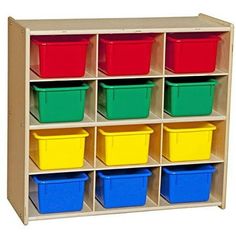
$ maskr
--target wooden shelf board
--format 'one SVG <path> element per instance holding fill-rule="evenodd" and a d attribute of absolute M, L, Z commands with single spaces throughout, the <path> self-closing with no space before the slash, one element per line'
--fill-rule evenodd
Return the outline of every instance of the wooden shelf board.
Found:
<path fill-rule="evenodd" d="M 94 169 L 92 165 L 90 164 L 85 160 L 84 161 L 84 166 L 80 168 L 66 169 L 49 170 L 40 170 L 34 162 L 29 157 L 29 175 L 47 174 L 60 173 L 78 172 L 83 171 L 93 171 Z"/>
<path fill-rule="evenodd" d="M 177 74 L 172 72 L 167 69 L 165 71 L 165 77 L 189 77 L 206 76 L 223 76 L 228 75 L 228 72 L 226 71 L 224 71 L 217 69 L 213 72 L 207 73 L 183 73 Z"/>
<path fill-rule="evenodd" d="M 96 78 L 92 75 L 90 74 L 86 71 L 84 76 L 82 77 L 75 77 L 69 78 L 71 77 L 65 78 L 42 78 L 37 75 L 37 74 L 30 70 L 30 82 L 49 82 L 62 81 L 60 82 L 67 81 L 80 81 L 91 80 L 95 80 Z"/>
<path fill-rule="evenodd" d="M 183 165 L 200 164 L 207 164 L 222 163 L 225 161 L 223 160 L 222 159 L 218 157 L 213 154 L 211 154 L 211 158 L 209 160 L 193 161 L 176 162 L 171 162 L 163 156 L 162 158 L 162 162 L 161 165 L 164 166 L 170 166 Z"/>
<path fill-rule="evenodd" d="M 98 78 L 96 78 L 100 80 L 117 79 L 139 79 L 146 78 L 144 79 L 151 78 L 161 78 L 165 76 L 161 73 L 157 71 L 155 71 L 151 69 L 149 74 L 143 75 L 132 75 L 116 76 L 109 76 L 100 71 L 98 73 Z"/>
<path fill-rule="evenodd" d="M 99 113 L 97 113 L 97 126 L 121 125 L 125 125 L 140 124 L 151 124 L 160 123 L 162 122 L 161 118 L 157 116 L 150 112 L 150 114 L 148 118 L 140 119 L 133 119 L 115 120 L 108 120 L 103 116 Z"/>
<path fill-rule="evenodd" d="M 157 207 L 157 204 L 156 204 L 148 197 L 147 196 L 146 203 L 144 206 L 129 207 L 115 208 L 111 208 L 107 209 L 102 206 L 100 202 L 96 200 L 95 205 L 95 211 L 97 212 L 101 212 L 106 213 L 104 212 L 115 213 L 119 213 L 128 212 L 143 211 L 150 210 L 150 208 L 154 208 Z"/>
<path fill-rule="evenodd" d="M 187 122 L 204 121 L 212 121 L 225 120 L 226 118 L 227 117 L 213 110 L 212 114 L 208 116 L 193 116 L 177 117 L 173 117 L 168 114 L 164 112 L 163 123 L 183 122 Z"/>
<path fill-rule="evenodd" d="M 146 18 L 124 18 L 90 19 L 70 19 L 42 20 L 16 20 L 22 26 L 29 29 L 31 35 L 63 34 L 85 34 L 108 33 L 112 32 L 115 33 L 126 33 L 157 32 L 195 32 L 204 31 L 213 32 L 226 31 L 230 31 L 230 25 L 197 16 L 191 17 L 168 17 Z"/>
<path fill-rule="evenodd" d="M 92 213 L 94 212 L 88 207 L 88 206 L 84 200 L 83 210 L 76 212 L 66 212 L 60 213 L 44 214 L 40 214 L 30 199 L 29 200 L 29 221 L 40 220 L 49 219 L 64 218 L 71 217 L 75 217 L 83 215 L 88 215 Z"/>
<path fill-rule="evenodd" d="M 160 199 L 160 204 L 159 209 L 169 209 L 174 208 L 172 209 L 179 208 L 201 207 L 208 206 L 221 206 L 222 203 L 211 195 L 208 201 L 206 202 L 197 202 L 185 203 L 171 204 L 162 197 Z"/>
<path fill-rule="evenodd" d="M 85 113 L 84 118 L 81 122 L 71 122 L 53 123 L 40 123 L 34 116 L 30 114 L 30 130 L 50 129 L 70 128 L 85 127 L 93 127 L 95 126 L 95 122 L 87 115 Z"/>
<path fill-rule="evenodd" d="M 135 168 L 152 167 L 156 167 L 160 166 L 160 163 L 159 163 L 153 159 L 153 158 L 149 156 L 148 161 L 146 164 L 142 164 L 126 165 L 112 166 L 108 166 L 104 164 L 101 160 L 98 159 L 100 158 L 96 158 L 96 170 L 100 170 L 117 169 L 122 169 Z"/>

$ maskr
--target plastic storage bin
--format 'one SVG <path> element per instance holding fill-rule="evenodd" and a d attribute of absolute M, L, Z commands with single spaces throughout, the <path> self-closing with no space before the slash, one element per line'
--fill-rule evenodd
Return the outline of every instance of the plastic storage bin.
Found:
<path fill-rule="evenodd" d="M 211 72 L 215 71 L 216 64 L 217 48 L 218 42 L 220 38 L 215 35 L 207 33 L 175 33 L 167 35 L 166 56 L 166 68 L 171 71 L 175 73 L 204 73 Z"/>
<path fill-rule="evenodd" d="M 58 174 L 38 175 L 30 177 L 30 192 L 29 196 L 31 200 L 41 214 L 52 213 L 64 212 L 71 211 L 78 211 L 82 210 L 83 206 L 84 193 L 85 185 L 86 180 L 88 180 L 88 176 L 84 173 L 71 173 L 63 174 Z"/>
<path fill-rule="evenodd" d="M 30 157 L 40 169 L 45 170 L 55 169 L 76 168 L 82 167 L 84 162 L 85 138 L 89 135 L 87 131 L 81 128 L 75 129 L 63 129 L 39 130 L 30 132 Z"/>
<path fill-rule="evenodd" d="M 214 167 L 210 165 L 193 165 L 189 166 L 183 166 L 167 167 L 163 167 L 162 172 L 161 190 L 161 194 L 168 202 L 173 203 L 195 202 L 208 201 L 211 190 L 212 175 L 215 171 Z"/>
<path fill-rule="evenodd" d="M 211 151 L 212 138 L 213 132 L 216 128 L 213 124 L 206 122 L 200 122 L 190 123 L 173 123 L 164 125 L 163 140 L 163 156 L 173 162 L 184 161 L 205 160 L 210 159 Z"/>
<path fill-rule="evenodd" d="M 147 169 L 135 169 L 129 170 L 125 170 L 97 171 L 96 193 L 96 197 L 101 204 L 106 208 L 128 207 L 135 206 L 141 206 L 145 205 L 148 185 L 148 177 L 151 176 L 151 172 Z"/>
<path fill-rule="evenodd" d="M 149 116 L 149 112 L 151 99 L 152 89 L 155 85 L 153 82 L 149 81 L 131 80 L 133 81 L 125 81 L 108 81 L 99 83 L 98 109 L 99 112 L 109 120 L 118 119 L 145 118 Z"/>
<path fill-rule="evenodd" d="M 30 110 L 33 115 L 42 123 L 51 122 L 66 122 L 79 121 L 83 120 L 84 116 L 85 101 L 86 93 L 89 87 L 87 84 L 79 82 L 71 82 L 61 83 L 52 82 L 48 83 L 44 83 L 36 84 L 31 86 L 31 91 L 32 95 L 33 105 Z"/>
<path fill-rule="evenodd" d="M 216 84 L 216 80 L 212 79 L 192 78 L 191 79 L 187 78 L 175 78 L 166 80 L 165 85 L 165 111 L 172 116 L 193 116 L 210 115 L 212 112 L 214 97 L 215 88 Z"/>
<path fill-rule="evenodd" d="M 62 77 L 79 77 L 84 76 L 85 72 L 86 60 L 87 49 L 89 42 L 88 37 L 75 35 L 68 35 L 66 36 L 35 36 L 31 37 L 31 46 L 30 65 L 31 69 L 41 77 L 45 78 Z"/>
<path fill-rule="evenodd" d="M 103 72 L 108 75 L 137 75 L 148 74 L 150 70 L 151 52 L 152 46 L 154 39 L 151 35 L 137 34 L 113 34 L 109 35 L 101 35 L 99 39 L 99 69 Z"/>
<path fill-rule="evenodd" d="M 147 163 L 148 159 L 149 143 L 150 135 L 154 131 L 149 127 L 144 125 L 136 126 L 120 126 L 104 127 L 98 128 L 98 134 L 97 155 L 99 159 L 103 161 L 106 165 L 110 166 L 115 165 L 121 165 L 142 164 Z"/>

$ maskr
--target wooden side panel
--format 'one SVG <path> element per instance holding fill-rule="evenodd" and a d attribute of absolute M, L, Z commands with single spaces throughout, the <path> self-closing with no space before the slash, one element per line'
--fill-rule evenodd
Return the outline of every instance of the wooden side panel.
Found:
<path fill-rule="evenodd" d="M 29 97 L 29 83 L 27 82 L 29 78 L 28 72 L 29 72 L 29 31 L 19 25 L 11 18 L 9 18 L 9 44 L 8 73 L 8 199 L 25 225 L 28 223 L 28 152 L 29 146 L 28 139 L 29 115 L 28 117 L 29 107 L 28 103 Z"/>
<path fill-rule="evenodd" d="M 232 75 L 233 51 L 234 33 L 234 27 L 231 23 L 230 40 L 229 46 L 229 62 L 228 69 L 229 73 L 228 78 L 227 100 L 226 117 L 227 117 L 226 124 L 226 128 L 225 147 L 225 160 L 224 167 L 223 186 L 222 204 L 221 207 L 224 208 L 225 208 L 226 204 L 226 198 L 227 180 L 227 174 L 228 158 L 228 154 L 229 136 L 229 132 L 230 114 L 231 94 L 231 89 Z"/>

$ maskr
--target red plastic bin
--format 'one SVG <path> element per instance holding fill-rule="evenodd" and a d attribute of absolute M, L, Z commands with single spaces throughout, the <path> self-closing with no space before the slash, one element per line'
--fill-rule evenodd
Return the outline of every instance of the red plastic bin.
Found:
<path fill-rule="evenodd" d="M 123 34 L 125 35 L 117 34 L 113 34 L 109 35 L 101 35 L 99 41 L 99 70 L 108 75 L 141 75 L 148 74 L 150 70 L 151 53 L 152 45 L 154 40 L 153 36 L 146 34 Z"/>
<path fill-rule="evenodd" d="M 84 76 L 85 72 L 86 60 L 87 49 L 89 42 L 88 37 L 82 36 L 72 35 L 66 36 L 37 36 L 31 37 L 31 43 L 30 68 L 42 78 L 65 77 L 79 77 Z"/>
<path fill-rule="evenodd" d="M 200 73 L 211 72 L 215 71 L 216 63 L 217 49 L 217 45 L 220 38 L 215 35 L 207 33 L 175 33 L 167 35 L 166 56 L 166 69 L 167 69 L 175 73 Z"/>

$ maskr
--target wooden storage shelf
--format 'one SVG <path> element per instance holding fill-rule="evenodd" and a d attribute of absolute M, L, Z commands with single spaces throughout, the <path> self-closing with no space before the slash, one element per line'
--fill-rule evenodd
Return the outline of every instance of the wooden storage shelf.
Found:
<path fill-rule="evenodd" d="M 61 122 L 55 123 L 41 123 L 32 115 L 30 115 L 30 130 L 50 129 L 64 128 L 68 128 L 85 127 L 93 127 L 95 123 L 86 113 L 83 120 L 79 122 L 73 122 L 59 123 Z"/>
<path fill-rule="evenodd" d="M 85 81 L 94 80 L 94 77 L 90 74 L 87 72 L 85 72 L 85 76 L 83 77 L 75 77 L 67 78 L 69 77 L 65 78 L 42 78 L 37 75 L 37 74 L 32 71 L 30 71 L 30 82 L 51 82 L 49 81 L 53 82 L 58 81 L 58 82 L 67 81 Z"/>
<path fill-rule="evenodd" d="M 162 123 L 161 118 L 155 115 L 151 112 L 150 113 L 148 117 L 149 118 L 143 119 L 135 119 L 113 120 L 108 120 L 103 116 L 99 113 L 97 113 L 97 126 L 107 126 L 118 125 L 135 124 L 143 124 L 158 123 Z"/>
<path fill-rule="evenodd" d="M 144 206 L 136 207 L 131 207 L 119 208 L 107 209 L 102 206 L 99 202 L 99 201 L 96 200 L 95 207 L 96 211 L 99 212 L 114 213 L 118 213 L 131 212 L 136 211 L 136 209 L 143 211 L 149 210 L 151 208 L 157 207 L 157 204 L 154 202 L 148 197 L 147 196 L 146 204 Z"/>
<path fill-rule="evenodd" d="M 40 170 L 34 162 L 29 158 L 29 175 L 47 174 L 60 173 L 77 172 L 91 171 L 95 169 L 94 168 L 88 161 L 84 160 L 84 164 L 83 167 L 80 168 L 70 169 L 46 170 Z"/>
<path fill-rule="evenodd" d="M 173 117 L 168 114 L 164 112 L 163 123 L 169 123 L 182 122 L 186 122 L 203 121 L 212 121 L 225 120 L 226 118 L 226 116 L 219 113 L 213 110 L 212 114 L 208 116 L 197 116 L 179 117 Z"/>
<path fill-rule="evenodd" d="M 171 204 L 162 197 L 161 196 L 160 205 L 160 209 L 169 209 L 182 208 L 199 207 L 216 206 L 220 206 L 222 205 L 221 201 L 218 200 L 211 195 L 208 201 L 206 202 L 197 202 L 185 203 Z"/>
<path fill-rule="evenodd" d="M 145 78 L 149 79 L 147 78 L 161 78 L 165 75 L 162 73 L 160 73 L 151 69 L 150 70 L 149 74 L 144 75 L 140 75 L 132 76 L 134 75 L 129 76 L 131 75 L 125 76 L 108 76 L 103 73 L 104 72 L 99 71 L 98 74 L 98 78 L 96 79 L 100 80 L 115 79 L 136 79 L 141 78 L 141 79 Z"/>
<path fill-rule="evenodd" d="M 93 210 L 87 205 L 85 201 L 84 201 L 83 205 L 84 205 L 82 210 L 78 212 L 70 212 L 64 213 L 46 214 L 40 214 L 35 207 L 31 200 L 29 198 L 29 219 L 30 221 L 39 220 L 53 219 L 57 218 L 61 218 L 74 217 L 86 215 L 93 214 Z"/>
<path fill-rule="evenodd" d="M 122 165 L 116 166 L 108 166 L 104 164 L 101 160 L 100 161 L 98 157 L 96 160 L 96 170 L 100 170 L 117 169 L 135 168 L 152 167 L 156 167 L 160 166 L 160 163 L 152 158 L 152 157 L 149 156 L 148 161 L 146 164 L 125 165 L 121 166 Z"/>
<path fill-rule="evenodd" d="M 230 107 L 230 97 L 232 70 L 233 28 L 233 24 L 202 14 L 198 16 L 190 17 L 177 17 L 126 19 L 91 19 L 69 20 L 16 20 L 10 17 L 9 22 L 9 103 L 8 122 L 9 126 L 8 145 L 8 199 L 25 225 L 31 220 L 50 219 L 68 217 L 154 210 L 208 206 L 219 206 L 225 209 L 226 196 L 228 140 Z M 86 71 L 84 77 L 70 78 L 41 78 L 30 70 L 30 38 L 34 35 L 73 35 L 90 35 L 86 65 Z M 146 75 L 132 76 L 108 76 L 98 70 L 99 36 L 103 34 L 114 34 L 116 33 L 152 33 L 155 39 L 152 47 L 150 73 Z M 88 131 L 90 136 L 86 138 L 84 167 L 80 168 L 60 170 L 52 170 L 44 171 L 39 169 L 29 157 L 30 140 L 29 135 L 33 130 L 71 128 L 82 127 Z M 83 81 L 89 84 L 90 89 L 86 93 L 85 114 L 84 119 L 80 122 L 50 123 L 41 123 L 30 114 L 30 106 L 34 105 L 30 96 L 30 85 L 34 83 L 42 83 L 52 81 L 62 82 L 69 81 Z M 79 212 L 73 212 L 50 214 L 39 214 L 29 198 L 29 176 L 39 174 L 78 172 L 86 172 L 90 177 L 86 184 L 83 210 Z M 218 48 L 216 70 L 211 73 L 201 73 L 175 74 L 165 69 L 166 35 L 173 32 L 218 32 L 221 38 Z M 144 119 L 116 120 L 108 120 L 97 112 L 98 85 L 100 81 L 109 79 L 113 80 L 138 79 L 146 79 L 152 81 L 157 85 L 153 88 L 149 118 Z M 106 166 L 96 156 L 97 127 L 104 126 L 117 126 L 145 124 L 151 127 L 155 131 L 150 137 L 149 159 L 147 163 L 142 165 Z M 152 175 L 149 179 L 147 201 L 145 206 L 124 208 L 106 209 L 95 198 L 96 178 L 96 172 L 100 170 L 134 168 L 147 167 L 152 171 Z M 208 116 L 180 117 L 170 117 L 164 110 L 165 79 L 172 77 L 198 77 L 196 76 L 214 77 L 218 82 L 215 92 L 214 107 L 212 114 Z M 179 122 L 194 122 L 197 121 L 208 121 L 216 125 L 217 129 L 213 132 L 212 153 L 210 160 L 172 163 L 162 156 L 163 128 L 164 123 Z M 202 202 L 178 204 L 171 204 L 162 198 L 160 192 L 162 167 L 178 165 L 202 164 L 209 163 L 216 167 L 216 171 L 213 176 L 211 196 L 208 202 Z"/>
<path fill-rule="evenodd" d="M 187 73 L 181 74 L 183 73 L 177 74 L 176 74 L 168 70 L 165 70 L 165 77 L 190 77 L 205 76 L 221 76 L 228 75 L 228 72 L 226 71 L 224 71 L 217 69 L 214 72 L 210 73 Z"/>
<path fill-rule="evenodd" d="M 211 154 L 211 156 L 209 160 L 192 161 L 178 162 L 172 162 L 168 160 L 168 159 L 163 156 L 162 159 L 161 166 L 170 166 L 181 165 L 198 164 L 210 164 L 221 163 L 225 161 L 219 157 L 218 157 L 213 154 Z"/>

